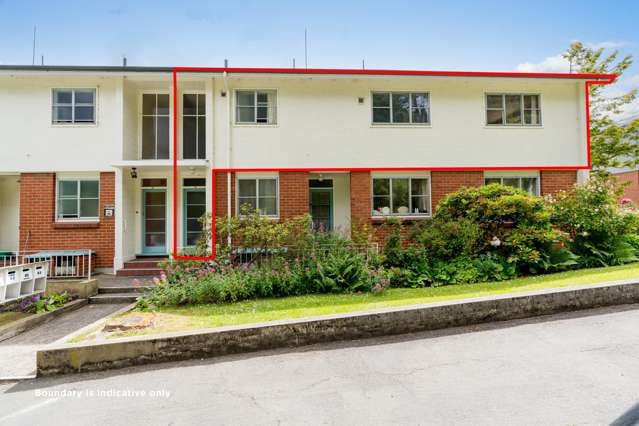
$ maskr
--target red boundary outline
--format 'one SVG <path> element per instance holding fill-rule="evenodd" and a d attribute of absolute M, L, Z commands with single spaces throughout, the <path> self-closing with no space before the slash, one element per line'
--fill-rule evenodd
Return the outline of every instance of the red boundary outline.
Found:
<path fill-rule="evenodd" d="M 177 260 L 199 260 L 203 261 L 216 259 L 216 228 L 215 224 L 216 210 L 216 172 L 252 172 L 339 171 L 467 171 L 490 170 L 581 170 L 590 169 L 591 165 L 590 97 L 589 90 L 591 85 L 605 85 L 613 83 L 617 76 L 612 74 L 578 73 L 574 74 L 562 73 L 487 72 L 467 71 L 394 70 L 334 69 L 276 68 L 182 67 L 174 67 L 172 73 L 172 93 L 173 97 L 172 108 L 173 134 L 173 227 L 173 258 Z M 178 126 L 177 114 L 178 108 L 177 85 L 179 72 L 192 72 L 270 74 L 333 75 L 381 75 L 404 76 L 481 77 L 538 78 L 585 79 L 586 138 L 587 152 L 587 164 L 578 166 L 535 166 L 438 167 L 363 167 L 281 168 L 211 168 L 211 256 L 179 255 L 177 250 L 178 172 L 177 156 Z"/>

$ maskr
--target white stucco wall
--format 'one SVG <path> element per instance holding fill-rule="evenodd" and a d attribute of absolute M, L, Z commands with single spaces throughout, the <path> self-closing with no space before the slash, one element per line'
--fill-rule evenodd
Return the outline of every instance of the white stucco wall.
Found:
<path fill-rule="evenodd" d="M 3 144 L 12 148 L 5 149 L 0 163 L 0 172 L 76 171 L 95 170 L 110 170 L 110 165 L 121 158 L 121 107 L 118 96 L 119 77 L 80 77 L 66 76 L 50 77 L 44 76 L 0 76 L 0 112 L 2 132 L 0 139 Z M 52 88 L 97 88 L 97 124 L 79 125 L 52 125 Z"/>
<path fill-rule="evenodd" d="M 20 192 L 19 176 L 15 175 L 9 176 L 0 176 L 0 250 L 18 250 L 19 242 L 19 214 Z"/>
<path fill-rule="evenodd" d="M 256 125 L 231 125 L 232 150 L 230 167 L 238 168 L 287 167 L 389 167 L 529 166 L 585 165 L 586 159 L 584 123 L 583 82 L 547 79 L 418 77 L 368 78 L 319 77 L 248 78 L 228 78 L 229 95 L 234 108 L 234 88 L 277 89 L 277 124 L 272 126 Z M 371 91 L 429 91 L 431 100 L 431 126 L 389 126 L 371 124 Z M 541 127 L 486 127 L 485 122 L 485 93 L 509 93 L 541 94 L 542 122 Z M 226 158 L 228 135 L 227 98 L 221 97 L 218 89 L 215 101 L 216 167 L 229 167 Z M 223 80 L 218 80 L 216 88 L 224 87 Z M 364 98 L 364 104 L 357 103 L 359 96 Z"/>

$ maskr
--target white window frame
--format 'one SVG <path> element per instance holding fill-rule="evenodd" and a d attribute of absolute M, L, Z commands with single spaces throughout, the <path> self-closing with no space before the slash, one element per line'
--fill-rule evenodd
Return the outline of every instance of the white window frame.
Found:
<path fill-rule="evenodd" d="M 98 96 L 99 92 L 98 87 L 70 87 L 59 86 L 50 88 L 50 99 L 51 125 L 54 127 L 95 127 L 98 123 Z M 93 91 L 94 95 L 92 105 L 86 104 L 80 104 L 76 106 L 93 106 L 93 121 L 75 121 L 75 109 L 76 105 L 75 100 L 75 90 L 80 91 Z M 54 112 L 54 108 L 59 105 L 71 107 L 72 114 L 72 118 L 70 122 L 55 121 Z M 66 91 L 72 91 L 71 104 L 56 104 L 55 99 L 55 90 Z"/>
<path fill-rule="evenodd" d="M 55 222 L 98 222 L 100 219 L 100 197 L 101 183 L 98 176 L 87 175 L 77 176 L 76 175 L 72 176 L 60 175 L 62 176 L 56 176 L 55 193 Z M 59 206 L 60 196 L 60 182 L 76 182 L 77 186 L 77 206 L 78 216 L 80 213 L 80 203 L 82 199 L 80 191 L 81 190 L 80 186 L 82 181 L 90 181 L 98 183 L 98 207 L 97 216 L 91 217 L 85 217 L 79 216 L 76 218 L 64 218 L 60 216 Z M 83 198 L 86 199 L 96 199 L 94 198 Z"/>
<path fill-rule="evenodd" d="M 180 145 L 181 159 L 185 159 L 184 156 L 184 117 L 196 117 L 196 155 L 196 159 L 202 160 L 207 158 L 206 155 L 206 135 L 207 129 L 206 122 L 208 106 L 207 103 L 207 94 L 203 91 L 185 91 L 181 92 L 180 101 L 180 108 L 181 112 L 180 117 L 180 126 L 182 130 L 181 134 L 179 135 L 180 139 Z M 204 95 L 205 114 L 199 114 L 199 106 L 196 106 L 196 115 L 191 114 L 185 115 L 184 112 L 184 95 Z M 202 118 L 205 123 L 205 154 L 204 158 L 199 158 L 199 128 L 197 124 Z"/>
<path fill-rule="evenodd" d="M 425 174 L 421 175 L 417 174 L 383 174 L 377 175 L 371 175 L 371 186 L 370 193 L 371 199 L 370 212 L 372 219 L 382 219 L 392 217 L 417 219 L 422 218 L 428 218 L 432 217 L 432 183 L 430 174 Z M 392 212 L 393 201 L 392 192 L 392 179 L 409 179 L 408 190 L 409 210 L 409 214 L 400 214 Z M 428 203 L 429 213 L 410 213 L 412 210 L 412 189 L 411 180 L 413 179 L 427 179 L 428 196 Z M 391 213 L 387 215 L 374 213 L 374 179 L 389 179 L 389 198 Z"/>
<path fill-rule="evenodd" d="M 145 115 L 143 112 L 143 99 L 144 95 L 169 95 L 169 112 L 168 116 L 169 120 L 169 160 L 176 154 L 172 152 L 173 148 L 173 126 L 172 113 L 173 97 L 171 92 L 167 90 L 144 90 L 139 92 L 138 101 L 138 160 L 154 161 L 158 159 L 142 159 L 143 149 L 143 117 L 147 116 L 151 117 L 155 116 L 159 117 L 163 117 L 166 115 Z M 156 126 L 156 137 L 155 141 L 156 153 L 157 151 L 157 124 Z M 161 161 L 166 161 L 166 159 L 159 159 Z"/>
<path fill-rule="evenodd" d="M 486 92 L 484 95 L 484 117 L 483 119 L 485 127 L 490 128 L 539 128 L 543 127 L 542 99 L 542 95 L 539 93 L 505 92 Z M 520 124 L 513 123 L 506 123 L 506 104 L 505 97 L 508 96 L 520 96 L 521 122 Z M 525 118 L 524 97 L 527 96 L 538 96 L 538 106 L 539 124 L 528 124 L 524 123 Z M 502 124 L 489 124 L 487 114 L 489 110 L 502 110 Z M 502 108 L 488 108 L 488 96 L 502 96 Z"/>
<path fill-rule="evenodd" d="M 519 179 L 519 184 L 518 188 L 522 190 L 521 178 L 536 178 L 536 183 L 535 187 L 536 191 L 536 194 L 530 194 L 533 195 L 540 196 L 541 192 L 541 181 L 539 172 L 527 173 L 518 172 L 498 171 L 495 172 L 484 172 L 484 185 L 486 185 L 486 179 L 500 179 L 500 184 L 504 185 L 503 184 L 503 179 Z"/>
<path fill-rule="evenodd" d="M 371 126 L 394 126 L 399 127 L 403 126 L 418 127 L 430 127 L 432 124 L 432 100 L 430 91 L 423 90 L 405 91 L 374 90 L 370 92 L 371 112 Z M 409 98 L 409 122 L 393 122 L 393 94 L 408 94 Z M 375 107 L 373 97 L 374 94 L 389 94 L 390 122 L 374 122 L 374 112 L 376 108 L 387 108 L 385 107 Z M 427 110 L 428 118 L 428 122 L 413 122 L 413 94 L 425 94 L 428 98 L 428 106 Z"/>
<path fill-rule="evenodd" d="M 262 216 L 275 219 L 279 219 L 280 211 L 280 200 L 279 177 L 278 175 L 241 175 L 237 174 L 235 180 L 235 210 L 237 215 L 241 217 L 240 204 L 240 180 L 252 180 L 256 181 L 256 205 L 259 212 L 260 207 L 259 204 L 259 180 L 275 180 L 275 187 L 276 191 L 275 195 L 276 207 L 276 211 L 275 215 L 267 215 L 259 214 Z M 247 196 L 242 198 L 248 198 Z"/>
<path fill-rule="evenodd" d="M 233 91 L 233 111 L 234 117 L 233 124 L 236 126 L 248 126 L 273 127 L 277 126 L 279 118 L 278 116 L 279 110 L 279 94 L 277 89 L 271 88 L 263 88 L 259 89 L 253 88 L 235 88 Z M 254 100 L 254 112 L 255 120 L 251 122 L 245 121 L 239 121 L 239 117 L 238 110 L 239 106 L 237 103 L 237 96 L 238 92 L 253 92 Z M 257 122 L 257 111 L 258 105 L 257 100 L 257 96 L 259 92 L 266 93 L 271 93 L 274 95 L 275 99 L 272 105 L 272 115 L 275 119 L 270 122 Z"/>

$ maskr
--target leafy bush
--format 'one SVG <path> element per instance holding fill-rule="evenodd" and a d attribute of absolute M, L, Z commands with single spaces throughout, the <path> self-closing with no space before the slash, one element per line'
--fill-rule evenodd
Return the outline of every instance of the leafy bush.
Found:
<path fill-rule="evenodd" d="M 450 221 L 469 221 L 475 224 L 479 230 L 478 234 L 469 234 L 474 238 L 478 235 L 478 240 L 471 239 L 468 243 L 469 249 L 473 244 L 476 249 L 474 255 L 495 254 L 505 258 L 516 267 L 519 273 L 527 274 L 562 269 L 570 266 L 568 261 L 553 263 L 556 258 L 567 259 L 570 255 L 562 245 L 563 235 L 554 228 L 551 221 L 552 212 L 543 199 L 529 194 L 516 188 L 494 184 L 486 186 L 462 189 L 446 197 L 440 204 L 435 215 L 435 220 Z M 557 251 L 563 252 L 557 257 Z"/>
<path fill-rule="evenodd" d="M 59 294 L 55 294 L 45 297 L 41 297 L 39 294 L 22 300 L 18 306 L 19 310 L 24 312 L 35 313 L 51 312 L 63 306 L 71 300 L 71 296 L 66 292 Z"/>
<path fill-rule="evenodd" d="M 228 260 L 209 262 L 205 266 L 193 267 L 189 264 L 180 262 L 168 268 L 165 275 L 156 280 L 156 286 L 150 291 L 144 294 L 138 303 L 138 307 L 181 305 L 185 304 L 226 303 L 255 298 L 278 297 L 317 293 L 352 292 L 369 291 L 382 280 L 382 274 L 374 268 L 376 261 L 370 257 L 368 252 L 361 253 L 351 242 L 339 236 L 318 234 L 291 250 L 272 252 L 270 256 L 265 256 L 258 262 L 235 264 Z"/>
<path fill-rule="evenodd" d="M 462 256 L 471 256 L 475 254 L 480 246 L 483 235 L 483 231 L 477 223 L 465 218 L 449 220 L 440 215 L 431 220 L 423 221 L 416 225 L 412 234 L 412 240 L 419 245 L 424 248 L 428 256 L 438 259 L 447 260 Z"/>
<path fill-rule="evenodd" d="M 636 239 L 638 224 L 636 215 L 621 210 L 617 203 L 617 199 L 619 192 L 616 182 L 606 177 L 593 177 L 586 184 L 576 186 L 568 191 L 561 191 L 553 197 L 547 198 L 552 212 L 552 222 L 569 236 L 568 243 L 570 250 L 580 257 L 580 266 L 587 267 L 617 265 L 630 262 L 637 261 L 637 250 Z"/>

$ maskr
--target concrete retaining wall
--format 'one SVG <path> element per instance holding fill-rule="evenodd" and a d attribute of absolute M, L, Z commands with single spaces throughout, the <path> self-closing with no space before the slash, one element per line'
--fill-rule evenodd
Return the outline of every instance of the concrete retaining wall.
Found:
<path fill-rule="evenodd" d="M 66 292 L 73 297 L 82 299 L 86 299 L 98 293 L 98 281 L 95 279 L 88 280 L 48 280 L 47 285 L 46 296 L 57 293 L 60 294 Z"/>
<path fill-rule="evenodd" d="M 606 306 L 639 302 L 639 281 L 591 286 L 581 286 L 555 291 L 541 291 L 445 303 L 432 304 L 370 312 L 319 317 L 300 320 L 291 320 L 244 326 L 219 328 L 186 333 L 171 333 L 152 337 L 146 336 L 127 338 L 95 344 L 71 344 L 48 348 L 37 353 L 37 372 L 38 376 L 109 369 L 149 363 L 209 357 L 286 347 L 295 347 L 331 341 L 356 339 L 416 332 L 495 321 L 501 321 Z"/>

